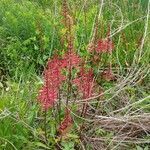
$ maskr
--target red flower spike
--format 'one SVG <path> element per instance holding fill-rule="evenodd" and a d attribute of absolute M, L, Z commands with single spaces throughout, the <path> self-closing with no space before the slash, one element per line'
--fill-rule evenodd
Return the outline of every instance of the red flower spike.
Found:
<path fill-rule="evenodd" d="M 62 70 L 64 66 L 63 65 L 63 60 L 59 59 L 58 56 L 56 56 L 51 60 L 49 60 L 47 64 L 47 68 L 44 72 L 44 75 L 45 83 L 47 78 L 46 76 L 48 76 L 49 83 L 49 87 L 50 85 L 58 88 L 59 88 L 60 84 L 65 80 L 66 80 L 66 77 L 61 74 L 61 70 Z"/>
<path fill-rule="evenodd" d="M 94 80 L 93 71 L 91 70 L 87 72 L 82 68 L 79 74 L 80 77 L 73 80 L 73 83 L 76 84 L 76 85 L 81 93 L 83 94 L 83 98 L 88 98 L 92 96 L 94 84 Z"/>
<path fill-rule="evenodd" d="M 62 65 L 62 60 L 61 60 L 56 56 L 51 60 L 49 60 L 47 64 L 47 68 L 45 68 L 44 73 L 44 84 L 42 88 L 39 93 L 38 100 L 39 98 L 39 101 L 44 109 L 47 109 L 52 107 L 57 99 L 57 96 L 59 92 L 59 88 L 61 84 L 66 78 L 66 77 L 61 74 L 61 69 L 63 68 Z"/>
<path fill-rule="evenodd" d="M 60 70 L 57 68 L 53 68 L 52 70 L 50 69 L 44 71 L 44 81 L 45 79 L 44 83 L 47 84 L 48 88 L 54 87 L 52 88 L 56 87 L 54 88 L 59 88 L 59 87 L 64 80 L 66 80 L 66 77 L 61 74 L 61 70 Z"/>
<path fill-rule="evenodd" d="M 63 68 L 63 60 L 61 59 L 56 55 L 55 55 L 52 60 L 48 60 L 47 67 L 47 68 L 51 69 L 49 68 L 56 68 L 60 70 Z"/>
<path fill-rule="evenodd" d="M 55 89 L 50 89 L 46 86 L 43 86 L 39 92 L 39 97 L 38 95 L 39 102 L 41 103 L 42 109 L 43 107 L 46 111 L 49 107 L 50 109 L 54 104 L 57 99 L 58 91 Z"/>
<path fill-rule="evenodd" d="M 100 39 L 97 43 L 96 48 L 97 49 L 95 49 L 97 53 L 111 53 L 114 48 L 114 46 L 113 42 L 109 39 Z"/>
<path fill-rule="evenodd" d="M 66 109 L 65 118 L 64 119 L 61 123 L 58 129 L 59 134 L 61 135 L 65 135 L 70 129 L 72 127 L 73 121 L 71 116 L 70 111 L 67 107 Z"/>
<path fill-rule="evenodd" d="M 79 56 L 73 52 L 67 52 L 64 57 L 63 61 L 63 65 L 61 66 L 65 67 L 69 67 L 69 66 L 73 67 L 77 67 L 80 63 L 81 60 Z"/>
<path fill-rule="evenodd" d="M 96 49 L 95 49 L 97 53 L 111 53 L 112 52 L 114 48 L 114 44 L 110 38 L 110 33 L 111 35 L 110 28 L 109 26 L 107 34 L 107 38 L 106 39 L 102 39 L 98 40 L 96 47 Z"/>

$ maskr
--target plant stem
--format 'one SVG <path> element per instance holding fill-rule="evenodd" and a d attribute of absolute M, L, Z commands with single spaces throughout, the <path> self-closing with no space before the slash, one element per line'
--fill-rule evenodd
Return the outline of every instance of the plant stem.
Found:
<path fill-rule="evenodd" d="M 44 117 L 44 124 L 45 136 L 45 142 L 47 143 L 48 142 L 47 137 L 47 110 L 45 110 Z"/>
<path fill-rule="evenodd" d="M 59 125 L 61 122 L 61 102 L 60 89 L 59 90 L 59 95 L 58 93 L 59 97 L 59 102 L 57 106 L 59 118 Z"/>

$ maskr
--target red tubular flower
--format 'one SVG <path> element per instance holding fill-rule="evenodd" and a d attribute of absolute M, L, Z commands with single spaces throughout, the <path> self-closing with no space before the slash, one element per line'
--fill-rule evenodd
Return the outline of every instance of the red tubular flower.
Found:
<path fill-rule="evenodd" d="M 58 68 L 56 69 L 61 70 L 64 66 L 63 65 L 63 61 L 64 60 L 60 59 L 56 54 L 51 61 L 50 59 L 47 64 L 47 68 L 50 68 L 48 69 L 53 68 Z"/>
<path fill-rule="evenodd" d="M 114 48 L 114 46 L 113 42 L 109 39 L 101 39 L 99 40 L 98 41 L 96 47 L 96 49 L 95 49 L 97 53 L 111 53 Z"/>
<path fill-rule="evenodd" d="M 44 84 L 40 91 L 39 90 L 39 95 L 38 97 L 39 101 L 44 109 L 48 109 L 48 108 L 52 107 L 57 99 L 57 96 L 59 92 L 59 88 L 61 84 L 66 78 L 66 77 L 61 74 L 62 64 L 62 60 L 60 60 L 57 56 L 55 57 L 51 60 L 48 61 L 47 66 L 44 71 Z"/>
<path fill-rule="evenodd" d="M 73 52 L 69 52 L 69 51 L 64 55 L 63 64 L 62 66 L 65 67 L 69 67 L 69 66 L 73 67 L 77 67 L 80 63 L 81 60 L 79 56 Z"/>
<path fill-rule="evenodd" d="M 97 53 L 111 53 L 112 52 L 114 48 L 114 44 L 110 38 L 110 28 L 109 26 L 107 34 L 107 38 L 105 39 L 99 39 L 96 46 L 96 49 L 95 49 Z"/>
<path fill-rule="evenodd" d="M 38 97 L 39 101 L 41 104 L 42 108 L 44 108 L 46 110 L 54 105 L 54 104 L 57 99 L 58 91 L 55 89 L 50 89 L 46 86 L 43 86 L 39 92 L 39 96 Z"/>
<path fill-rule="evenodd" d="M 70 129 L 72 127 L 73 121 L 71 116 L 70 111 L 67 107 L 66 109 L 65 118 L 64 119 L 61 123 L 58 129 L 59 134 L 61 135 L 65 135 Z"/>
<path fill-rule="evenodd" d="M 83 98 L 88 98 L 92 96 L 93 88 L 94 82 L 93 84 L 94 80 L 93 71 L 91 70 L 87 72 L 86 72 L 84 68 L 82 68 L 79 74 L 80 77 L 73 80 L 73 83 L 76 84 L 79 90 L 83 95 Z"/>
<path fill-rule="evenodd" d="M 80 77 L 73 80 L 73 83 L 77 85 L 78 89 L 83 95 L 83 97 L 84 99 L 89 98 L 91 97 L 93 93 L 94 81 L 93 71 L 91 70 L 90 69 L 87 73 L 84 68 L 82 68 L 79 74 Z M 81 116 L 83 115 L 85 116 L 87 111 L 87 107 L 88 105 L 86 102 L 83 106 Z"/>
<path fill-rule="evenodd" d="M 47 84 L 48 88 L 52 88 L 50 87 L 56 88 L 60 88 L 58 87 L 62 84 L 61 83 L 67 78 L 61 74 L 61 70 L 58 68 L 49 68 L 45 70 L 44 73 L 44 83 Z"/>

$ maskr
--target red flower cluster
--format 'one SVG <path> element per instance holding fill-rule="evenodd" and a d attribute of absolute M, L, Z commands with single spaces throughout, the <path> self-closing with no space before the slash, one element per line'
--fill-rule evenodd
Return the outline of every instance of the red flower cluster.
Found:
<path fill-rule="evenodd" d="M 69 66 L 73 67 L 77 67 L 79 64 L 81 60 L 79 56 L 73 52 L 69 52 L 69 51 L 64 55 L 63 66 L 65 67 L 69 67 Z"/>
<path fill-rule="evenodd" d="M 83 96 L 83 98 L 88 98 L 92 96 L 93 89 L 94 83 L 94 78 L 93 71 L 91 70 L 87 72 L 86 72 L 84 68 L 83 67 L 80 71 L 79 76 L 80 77 L 75 79 L 74 78 L 73 83 L 76 84 L 80 92 L 82 92 Z"/>
<path fill-rule="evenodd" d="M 71 127 L 73 123 L 73 121 L 71 116 L 70 111 L 67 107 L 66 109 L 65 118 L 64 119 L 61 123 L 59 127 L 58 132 L 62 135 L 66 134 L 69 130 Z"/>
<path fill-rule="evenodd" d="M 61 60 L 56 56 L 51 60 L 49 60 L 47 64 L 47 68 L 44 71 L 44 84 L 40 91 L 39 90 L 39 95 L 38 97 L 39 101 L 44 109 L 47 109 L 53 106 L 55 101 L 57 100 L 57 96 L 59 91 L 59 87 L 62 82 L 63 81 L 67 78 L 61 74 L 61 70 L 63 67 L 63 65 L 62 60 Z"/>
<path fill-rule="evenodd" d="M 41 104 L 42 108 L 46 109 L 46 110 L 54 105 L 54 103 L 57 99 L 57 96 L 58 92 L 57 91 L 53 89 L 49 89 L 47 86 L 43 86 L 39 92 L 39 96 L 38 97 L 39 101 Z"/>
<path fill-rule="evenodd" d="M 61 72 L 64 66 L 63 61 L 64 60 L 60 59 L 56 56 L 51 60 L 49 60 L 47 64 L 47 68 L 44 72 L 45 85 L 46 84 L 48 83 L 49 85 L 47 86 L 51 87 L 54 87 L 58 89 L 60 85 L 66 78 L 67 77 L 63 76 Z"/>
<path fill-rule="evenodd" d="M 98 53 L 111 53 L 114 48 L 114 45 L 112 41 L 108 38 L 109 39 L 102 39 L 98 40 L 95 51 Z"/>
<path fill-rule="evenodd" d="M 48 108 L 52 107 L 57 99 L 58 91 L 59 93 L 59 88 L 61 84 L 66 78 L 61 72 L 63 68 L 71 66 L 72 67 L 77 67 L 79 65 L 80 61 L 80 60 L 79 56 L 72 52 L 67 52 L 64 57 L 65 58 L 61 59 L 57 56 L 53 56 L 55 57 L 53 59 L 48 61 L 47 66 L 44 71 L 44 84 L 40 91 L 39 90 L 39 95 L 38 97 L 39 101 L 44 109 L 48 109 Z"/>
<path fill-rule="evenodd" d="M 110 27 L 107 34 L 107 35 L 105 39 L 100 39 L 95 42 L 97 43 L 90 42 L 88 46 L 88 48 L 89 52 L 96 51 L 98 53 L 111 53 L 112 52 L 114 48 L 114 44 L 112 40 L 110 38 Z"/>

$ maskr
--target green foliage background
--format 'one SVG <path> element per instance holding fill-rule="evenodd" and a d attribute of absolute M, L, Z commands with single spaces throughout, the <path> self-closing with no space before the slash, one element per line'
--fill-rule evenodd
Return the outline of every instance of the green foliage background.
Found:
<path fill-rule="evenodd" d="M 21 76 L 29 77 L 36 72 L 37 74 L 41 73 L 43 67 L 46 61 L 52 54 L 56 49 L 60 51 L 64 50 L 64 45 L 61 44 L 60 40 L 63 33 L 62 28 L 61 3 L 61 1 L 47 0 L 4 0 L 0 0 L 0 41 L 1 45 L 0 50 L 0 68 L 8 75 L 17 79 Z M 144 16 L 146 10 L 146 6 L 147 0 L 141 1 L 137 0 L 131 1 L 115 1 L 111 0 L 117 4 L 113 6 L 109 1 L 106 2 L 101 20 L 103 27 L 99 29 L 100 37 L 105 37 L 107 31 L 108 25 L 114 18 L 112 29 L 119 27 L 120 23 L 122 17 L 128 22 L 132 21 L 136 19 Z M 82 55 L 86 55 L 86 51 L 87 45 L 91 35 L 93 23 L 99 6 L 96 1 L 89 0 L 86 6 L 83 11 L 83 7 L 84 2 L 75 0 L 76 1 L 70 1 L 70 9 L 75 19 L 76 47 L 77 51 Z M 122 41 L 119 45 L 118 49 L 119 58 L 122 64 L 126 61 L 130 64 L 132 61 L 133 56 L 136 49 L 136 45 L 138 41 L 142 35 L 144 28 L 142 20 L 126 28 L 124 31 L 126 38 L 126 43 Z M 117 42 L 119 37 L 122 34 L 120 33 L 114 36 L 113 40 Z M 122 14 L 117 10 L 117 5 L 121 8 Z M 85 18 L 87 22 L 85 23 Z"/>

